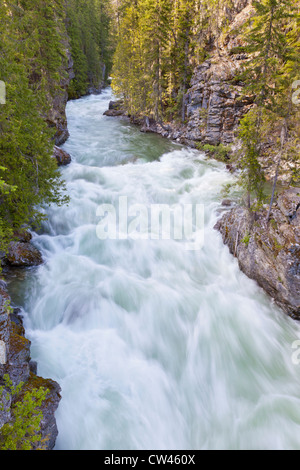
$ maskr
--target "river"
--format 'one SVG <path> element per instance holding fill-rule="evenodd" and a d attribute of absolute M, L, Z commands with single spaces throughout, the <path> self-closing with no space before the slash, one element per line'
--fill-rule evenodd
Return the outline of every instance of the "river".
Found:
<path fill-rule="evenodd" d="M 68 206 L 47 208 L 48 218 L 40 234 L 34 234 L 33 241 L 42 252 L 45 262 L 41 267 L 24 272 L 22 278 L 13 278 L 8 285 L 14 304 L 23 307 L 27 337 L 32 341 L 32 358 L 38 362 L 38 374 L 56 380 L 62 388 L 62 400 L 56 415 L 59 432 L 56 450 L 104 450 L 300 449 L 300 367 L 292 359 L 292 343 L 300 337 L 300 326 L 283 314 L 255 283 L 241 273 L 235 260 L 223 244 L 220 236 L 213 228 L 221 212 L 221 188 L 234 180 L 223 164 L 208 159 L 200 152 L 183 147 L 155 135 L 142 133 L 124 119 L 104 117 L 112 93 L 108 89 L 100 95 L 69 102 L 67 109 L 70 137 L 64 147 L 73 157 L 72 165 L 61 169 L 71 200 Z M 143 237 L 109 237 L 101 239 L 100 213 L 104 203 L 118 209 L 121 200 L 132 209 L 137 204 L 148 209 L 162 204 L 171 207 L 204 207 L 204 219 L 198 229 L 199 243 L 194 246 L 174 236 L 148 237 L 144 227 Z"/>

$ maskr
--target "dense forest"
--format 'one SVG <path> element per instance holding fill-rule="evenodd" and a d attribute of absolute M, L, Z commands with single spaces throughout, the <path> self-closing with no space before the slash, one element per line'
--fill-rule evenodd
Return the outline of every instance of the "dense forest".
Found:
<path fill-rule="evenodd" d="M 1 62 L 0 81 L 5 84 L 6 102 L 0 106 L 0 190 L 1 194 L 0 215 L 0 249 L 5 250 L 15 231 L 28 224 L 38 224 L 43 214 L 39 207 L 50 203 L 62 204 L 68 201 L 64 194 L 64 184 L 60 176 L 56 162 L 52 157 L 56 130 L 49 123 L 48 117 L 51 112 L 54 100 L 62 93 L 62 85 L 67 79 L 68 50 L 70 46 L 75 75 L 69 86 L 69 97 L 78 97 L 84 95 L 91 89 L 101 89 L 107 77 L 111 60 L 111 50 L 109 29 L 110 19 L 107 0 L 71 0 L 67 2 L 63 0 L 40 1 L 30 0 L 13 0 L 6 3 L 0 2 L 0 58 Z"/>
<path fill-rule="evenodd" d="M 74 64 L 74 71 L 75 77 L 68 90 L 70 98 L 77 98 L 85 94 L 88 90 L 92 92 L 100 90 L 107 79 L 111 69 L 113 54 L 113 43 L 111 31 L 113 19 L 110 8 L 110 0 L 91 0 L 87 1 L 79 0 L 71 0 L 67 2 L 66 17 L 66 22 Z"/>

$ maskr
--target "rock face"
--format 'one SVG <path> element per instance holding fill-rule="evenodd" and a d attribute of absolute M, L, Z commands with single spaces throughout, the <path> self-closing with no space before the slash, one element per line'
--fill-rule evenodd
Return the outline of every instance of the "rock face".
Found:
<path fill-rule="evenodd" d="M 240 67 L 240 62 L 227 59 L 220 59 L 215 63 L 211 61 L 206 61 L 197 68 L 191 83 L 192 86 L 187 95 L 188 103 L 187 110 L 188 122 L 185 133 L 185 139 L 188 141 L 199 141 L 204 144 L 217 145 L 221 143 L 225 144 L 231 144 L 234 140 L 236 131 L 241 119 L 246 113 L 252 104 L 252 100 L 248 98 L 242 98 L 242 93 L 243 87 L 233 83 Z"/>
<path fill-rule="evenodd" d="M 205 61 L 195 69 L 191 82 L 191 87 L 187 90 L 185 99 L 187 104 L 185 124 L 172 122 L 166 123 L 156 122 L 152 119 L 131 117 L 132 122 L 140 125 L 143 132 L 153 132 L 192 147 L 196 147 L 197 143 L 214 145 L 215 146 L 221 143 L 225 145 L 234 143 L 236 136 L 236 131 L 241 119 L 248 111 L 253 104 L 253 98 L 243 96 L 243 83 L 239 82 L 238 75 L 247 56 L 235 52 L 236 48 L 243 44 L 239 34 L 242 26 L 251 14 L 252 6 L 249 0 L 234 1 L 231 10 L 227 12 L 230 23 L 226 33 L 219 40 L 218 48 L 211 53 L 211 58 Z M 104 114 L 112 116 L 122 114 L 121 110 L 112 107 Z"/>
<path fill-rule="evenodd" d="M 5 288 L 5 284 L 2 280 L 0 283 L 0 386 L 4 384 L 3 380 L 3 376 L 8 374 L 14 386 L 23 383 L 22 393 L 29 392 L 37 388 L 43 387 L 49 391 L 46 399 L 41 408 L 43 416 L 41 427 L 41 431 L 42 437 L 45 441 L 42 448 L 48 450 L 53 450 L 58 433 L 55 418 L 55 413 L 61 398 L 59 385 L 51 380 L 38 377 L 35 373 L 36 368 L 36 364 L 31 361 L 30 352 L 30 342 L 25 336 L 25 331 L 23 325 L 22 318 L 18 309 L 12 310 L 9 306 L 10 298 Z M 12 397 L 8 390 L 1 392 L 0 403 L 4 405 L 0 409 L 0 430 L 3 425 L 10 422 L 12 418 L 11 407 L 14 400 L 18 400 L 18 398 Z M 40 443 L 36 448 L 41 448 Z"/>
<path fill-rule="evenodd" d="M 43 262 L 42 256 L 39 250 L 31 243 L 32 235 L 26 230 L 22 230 L 24 231 L 15 232 L 13 237 L 17 240 L 10 243 L 8 249 L 8 253 L 0 253 L 0 262 L 3 268 L 6 269 L 22 268 L 38 266 L 42 264 Z"/>
<path fill-rule="evenodd" d="M 222 235 L 224 243 L 229 247 L 230 251 L 238 260 L 240 268 L 248 277 L 255 280 L 275 301 L 289 316 L 300 321 L 300 188 L 293 188 L 283 192 L 278 198 L 277 203 L 274 207 L 269 224 L 266 223 L 266 211 L 259 213 L 255 219 L 246 208 L 240 207 L 235 208 L 225 214 L 217 224 L 216 228 Z"/>

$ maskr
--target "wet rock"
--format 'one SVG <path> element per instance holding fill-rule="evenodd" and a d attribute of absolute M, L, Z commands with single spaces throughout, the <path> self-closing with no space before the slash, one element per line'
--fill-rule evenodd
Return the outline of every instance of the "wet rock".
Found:
<path fill-rule="evenodd" d="M 9 243 L 8 252 L 0 254 L 0 261 L 7 274 L 12 268 L 22 268 L 27 267 L 38 266 L 43 263 L 42 254 L 31 244 L 32 237 L 31 233 L 24 229 L 15 232 L 14 237 L 17 241 Z M 3 281 L 0 280 L 0 288 Z"/>
<path fill-rule="evenodd" d="M 57 129 L 56 133 L 55 142 L 57 146 L 61 146 L 62 145 L 68 140 L 70 136 L 67 126 L 68 125 L 66 121 L 60 122 L 58 121 L 56 124 L 56 129 Z"/>
<path fill-rule="evenodd" d="M 266 211 L 261 211 L 255 218 L 246 208 L 237 207 L 225 213 L 215 227 L 222 235 L 224 243 L 228 246 L 230 251 L 238 260 L 240 268 L 248 277 L 255 280 L 275 301 L 289 316 L 300 321 L 300 226 L 298 217 L 290 219 L 291 214 L 297 213 L 298 197 L 298 190 L 293 189 L 283 192 L 272 212 L 270 222 L 266 224 Z"/>
<path fill-rule="evenodd" d="M 144 122 L 141 127 L 141 132 L 146 133 L 157 133 L 158 131 L 158 123 L 153 119 L 146 118 L 145 120 L 144 118 Z"/>
<path fill-rule="evenodd" d="M 53 157 L 56 158 L 59 167 L 60 166 L 65 166 L 71 163 L 72 160 L 70 155 L 67 152 L 56 146 L 55 145 L 53 153 Z"/>
<path fill-rule="evenodd" d="M 117 101 L 110 101 L 108 110 L 104 112 L 104 115 L 107 116 L 112 117 L 121 116 L 125 114 L 124 104 L 123 100 L 119 100 Z"/>
<path fill-rule="evenodd" d="M 30 267 L 42 265 L 43 261 L 42 256 L 39 250 L 30 243 L 18 242 L 11 242 L 9 245 L 8 254 L 7 252 L 6 261 L 10 267 Z"/>
<path fill-rule="evenodd" d="M 115 101 L 110 101 L 109 106 L 109 110 L 118 110 L 122 108 L 123 108 L 124 104 L 124 101 L 122 100 L 119 100 Z"/>
<path fill-rule="evenodd" d="M 34 374 L 35 375 L 37 375 L 38 371 L 38 365 L 36 361 L 32 361 L 32 359 L 29 363 L 30 372 Z"/>

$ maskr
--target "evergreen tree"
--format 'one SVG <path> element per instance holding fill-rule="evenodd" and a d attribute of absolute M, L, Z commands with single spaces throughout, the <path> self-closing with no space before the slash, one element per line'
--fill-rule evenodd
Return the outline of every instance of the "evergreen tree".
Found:
<path fill-rule="evenodd" d="M 254 2 L 255 13 L 249 20 L 244 38 L 246 42 L 245 51 L 251 55 L 242 78 L 246 84 L 245 92 L 255 97 L 256 110 L 251 113 L 251 119 L 248 115 L 242 120 L 240 135 L 243 145 L 244 154 L 242 159 L 243 168 L 247 175 L 244 179 L 249 182 L 246 186 L 249 202 L 251 191 L 255 191 L 258 203 L 264 201 L 264 194 L 261 190 L 264 178 L 259 163 L 264 141 L 264 136 L 270 134 L 271 127 L 276 128 L 276 122 L 279 129 L 278 146 L 274 150 L 278 155 L 272 195 L 267 219 L 269 220 L 274 199 L 280 167 L 286 147 L 289 131 L 290 119 L 292 114 L 291 101 L 291 84 L 299 72 L 299 44 L 298 40 L 299 26 L 299 16 L 293 0 L 266 0 L 259 2 Z M 253 178 L 254 172 L 256 183 L 253 187 Z"/>
<path fill-rule="evenodd" d="M 5 249 L 13 231 L 30 222 L 38 223 L 42 216 L 41 212 L 37 207 L 42 204 L 63 203 L 68 200 L 63 194 L 64 185 L 60 177 L 56 162 L 52 157 L 53 147 L 53 131 L 49 129 L 44 119 L 48 102 L 47 93 L 50 87 L 46 86 L 47 80 L 45 69 L 49 72 L 50 78 L 52 70 L 50 65 L 43 65 L 56 62 L 52 56 L 51 47 L 45 48 L 39 47 L 32 42 L 32 33 L 28 27 L 32 22 L 34 16 L 34 24 L 40 24 L 36 11 L 31 10 L 32 4 L 25 2 L 12 2 L 8 5 L 0 4 L 0 34 L 1 38 L 0 49 L 1 66 L 0 73 L 0 79 L 6 83 L 6 104 L 0 106 L 0 154 L 1 176 L 0 191 L 1 195 L 0 204 L 1 249 Z M 38 78 L 33 80 L 33 74 L 35 70 L 41 70 Z M 45 21 L 44 15 L 45 11 L 41 10 L 41 24 Z M 57 50 L 57 64 L 61 56 L 60 50 Z M 52 27 L 56 30 L 57 24 L 54 20 Z"/>

